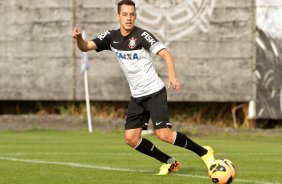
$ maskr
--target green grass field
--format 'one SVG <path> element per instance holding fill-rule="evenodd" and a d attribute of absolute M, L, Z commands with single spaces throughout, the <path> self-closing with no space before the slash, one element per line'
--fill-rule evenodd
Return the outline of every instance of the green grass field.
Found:
<path fill-rule="evenodd" d="M 182 165 L 181 169 L 176 173 L 166 176 L 154 176 L 160 166 L 159 162 L 153 159 L 143 155 L 125 145 L 123 139 L 123 132 L 119 131 L 111 132 L 95 132 L 90 135 L 87 131 L 73 132 L 43 131 L 30 131 L 26 132 L 0 132 L 0 184 L 7 184 L 92 184 L 122 184 L 181 183 L 199 184 L 212 183 L 208 177 L 206 167 L 196 155 L 189 151 L 170 145 L 161 142 L 151 135 L 146 137 L 155 143 L 157 147 L 178 159 Z M 233 136 L 219 135 L 215 136 L 191 137 L 194 140 L 203 145 L 212 145 L 215 150 L 217 158 L 227 158 L 233 161 L 237 170 L 237 175 L 234 183 L 275 184 L 282 183 L 282 136 L 239 135 Z"/>

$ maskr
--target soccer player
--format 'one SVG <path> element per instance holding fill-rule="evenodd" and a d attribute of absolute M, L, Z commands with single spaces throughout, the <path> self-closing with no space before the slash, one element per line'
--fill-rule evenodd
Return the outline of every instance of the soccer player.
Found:
<path fill-rule="evenodd" d="M 172 87 L 175 91 L 180 91 L 180 84 L 176 77 L 173 59 L 170 53 L 158 39 L 148 31 L 135 26 L 136 12 L 135 3 L 131 0 L 121 0 L 118 4 L 116 17 L 120 25 L 120 29 L 106 31 L 92 40 L 87 41 L 82 38 L 81 31 L 75 27 L 72 33 L 73 38 L 77 39 L 77 45 L 80 50 L 84 52 L 95 50 L 98 52 L 105 50 L 110 50 L 114 52 L 129 84 L 131 96 L 126 116 L 125 129 L 125 142 L 131 147 L 142 153 L 152 157 L 158 160 L 162 163 L 158 175 L 166 175 L 179 169 L 180 163 L 172 157 L 161 151 L 150 141 L 141 136 L 142 130 L 147 128 L 149 118 L 151 118 L 156 136 L 162 141 L 190 150 L 202 158 L 208 168 L 214 160 L 213 149 L 207 145 L 203 147 L 197 144 L 182 133 L 170 130 L 172 126 L 169 119 L 166 87 L 156 72 L 152 64 L 152 60 L 151 53 L 158 55 L 163 59 L 166 65 L 168 74 L 168 88 Z"/>

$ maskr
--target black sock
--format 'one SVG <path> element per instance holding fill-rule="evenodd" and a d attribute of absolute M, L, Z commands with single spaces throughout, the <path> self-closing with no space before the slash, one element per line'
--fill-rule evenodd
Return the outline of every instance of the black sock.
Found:
<path fill-rule="evenodd" d="M 168 161 L 171 157 L 161 151 L 156 147 L 153 144 L 153 143 L 146 139 L 142 138 L 141 142 L 140 143 L 135 149 L 142 153 L 152 157 L 158 160 L 163 163 L 167 163 Z"/>
<path fill-rule="evenodd" d="M 185 148 L 192 151 L 201 157 L 202 156 L 206 154 L 207 152 L 207 150 L 190 139 L 185 135 L 179 132 L 177 132 L 176 138 L 174 144 L 174 145 L 178 145 L 177 146 Z"/>

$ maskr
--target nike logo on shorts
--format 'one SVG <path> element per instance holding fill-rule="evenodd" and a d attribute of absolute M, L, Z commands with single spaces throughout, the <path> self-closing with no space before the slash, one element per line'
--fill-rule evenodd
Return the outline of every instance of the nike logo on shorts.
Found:
<path fill-rule="evenodd" d="M 156 124 L 157 126 L 163 123 L 163 121 L 159 122 L 156 122 Z"/>

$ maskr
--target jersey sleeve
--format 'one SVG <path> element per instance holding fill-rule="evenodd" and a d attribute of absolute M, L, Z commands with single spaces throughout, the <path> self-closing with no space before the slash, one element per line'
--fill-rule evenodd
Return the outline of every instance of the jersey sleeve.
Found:
<path fill-rule="evenodd" d="M 143 38 L 142 45 L 145 49 L 149 50 L 153 53 L 156 54 L 161 50 L 165 48 L 165 47 L 154 35 L 147 31 L 143 31 L 141 34 L 142 40 Z"/>
<path fill-rule="evenodd" d="M 110 44 L 111 45 L 110 39 L 111 33 L 110 31 L 106 31 L 102 33 L 97 37 L 92 40 L 96 45 L 97 47 L 96 51 L 99 52 L 105 50 L 111 50 Z"/>

